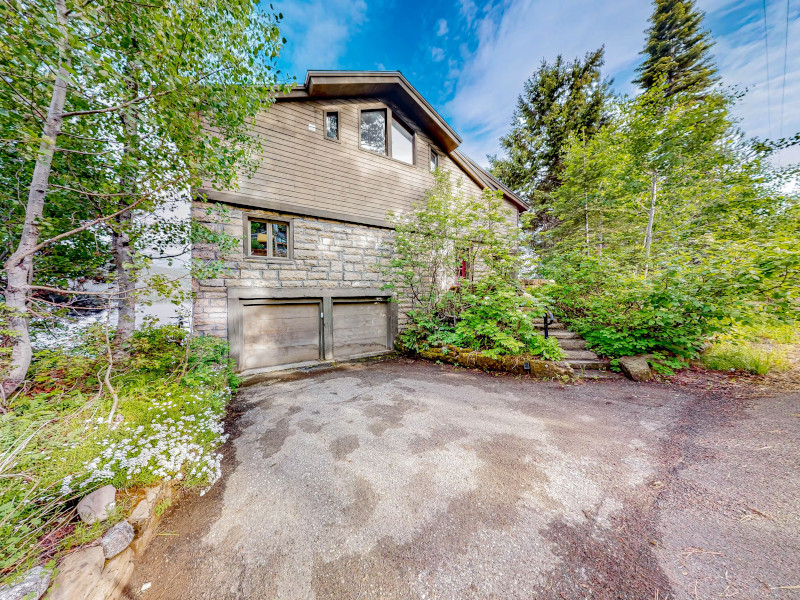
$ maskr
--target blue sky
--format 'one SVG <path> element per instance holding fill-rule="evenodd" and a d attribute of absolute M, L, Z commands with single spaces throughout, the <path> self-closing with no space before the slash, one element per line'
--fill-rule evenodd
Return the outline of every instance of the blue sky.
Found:
<path fill-rule="evenodd" d="M 451 2 L 412 0 L 293 0 L 273 4 L 284 16 L 282 29 L 288 41 L 279 63 L 282 70 L 302 83 L 307 69 L 399 69 L 465 140 L 461 148 L 485 166 L 486 155 L 499 152 L 498 138 L 508 130 L 514 106 L 523 84 L 543 60 L 552 61 L 559 53 L 571 59 L 605 44 L 606 52 L 606 74 L 614 78 L 616 92 L 635 93 L 631 80 L 639 61 L 652 4 L 645 0 L 497 0 L 455 0 Z M 706 14 L 706 25 L 716 41 L 714 52 L 725 85 L 750 90 L 735 110 L 746 133 L 763 137 L 795 134 L 800 127 L 800 0 L 788 0 L 789 35 L 787 39 L 787 0 L 767 0 L 766 20 L 763 0 L 698 0 L 698 5 Z M 765 20 L 769 50 L 769 82 L 764 38 Z"/>

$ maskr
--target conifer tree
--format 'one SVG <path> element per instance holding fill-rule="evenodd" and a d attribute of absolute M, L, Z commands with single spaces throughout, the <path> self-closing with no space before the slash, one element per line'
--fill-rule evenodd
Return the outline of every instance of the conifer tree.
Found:
<path fill-rule="evenodd" d="M 716 66 L 710 53 L 713 44 L 709 32 L 703 28 L 703 13 L 696 8 L 694 0 L 654 0 L 654 11 L 650 19 L 651 26 L 646 32 L 648 37 L 643 54 L 646 58 L 637 70 L 639 74 L 634 83 L 647 90 L 663 81 L 665 93 L 668 97 L 681 92 L 702 96 L 718 79 Z"/>

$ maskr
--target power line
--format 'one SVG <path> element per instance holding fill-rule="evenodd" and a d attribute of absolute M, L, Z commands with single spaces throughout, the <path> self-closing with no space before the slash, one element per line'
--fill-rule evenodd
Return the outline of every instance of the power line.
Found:
<path fill-rule="evenodd" d="M 783 75 L 781 98 L 780 120 L 779 131 L 779 139 L 782 138 L 784 119 L 784 102 L 785 98 L 786 76 L 787 72 L 788 50 L 789 18 L 790 10 L 790 0 L 787 0 L 786 5 L 786 15 L 785 38 L 784 58 Z"/>
<path fill-rule="evenodd" d="M 768 37 L 767 14 L 767 0 L 763 0 L 764 31 L 765 52 L 766 66 L 767 97 L 768 119 L 768 136 L 771 137 L 772 126 L 771 123 L 771 101 L 770 103 L 771 96 L 770 81 L 769 58 Z"/>

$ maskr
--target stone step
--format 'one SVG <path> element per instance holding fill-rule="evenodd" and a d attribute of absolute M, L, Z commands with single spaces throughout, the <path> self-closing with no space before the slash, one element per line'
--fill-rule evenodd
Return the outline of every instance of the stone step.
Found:
<path fill-rule="evenodd" d="M 548 329 L 552 330 L 567 329 L 565 325 L 559 322 L 553 322 L 548 325 Z M 534 326 L 542 331 L 544 328 L 544 324 L 540 319 L 538 322 L 534 321 Z"/>
<path fill-rule="evenodd" d="M 579 334 L 573 332 L 565 329 L 558 329 L 556 330 L 550 330 L 549 335 L 560 340 L 565 339 L 582 339 Z"/>
<path fill-rule="evenodd" d="M 582 350 L 586 349 L 586 341 L 578 337 L 576 338 L 559 338 L 559 345 L 562 349 L 567 350 Z"/>
<path fill-rule="evenodd" d="M 584 379 L 603 380 L 623 380 L 626 378 L 618 373 L 612 371 L 593 369 L 585 369 L 581 371 L 576 369 L 576 375 Z"/>
<path fill-rule="evenodd" d="M 582 371 L 589 370 L 608 370 L 610 366 L 610 361 L 606 359 L 597 358 L 595 359 L 567 359 L 566 361 L 575 371 L 579 376 Z"/>
<path fill-rule="evenodd" d="M 600 360 L 597 354 L 589 350 L 575 350 L 565 349 L 564 355 L 567 360 L 579 359 L 584 360 Z"/>

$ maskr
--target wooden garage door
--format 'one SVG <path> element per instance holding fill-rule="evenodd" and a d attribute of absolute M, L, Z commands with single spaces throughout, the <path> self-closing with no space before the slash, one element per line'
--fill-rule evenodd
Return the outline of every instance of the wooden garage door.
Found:
<path fill-rule="evenodd" d="M 274 304 L 247 304 L 243 305 L 243 369 L 251 369 L 318 360 L 320 356 L 320 302 Z"/>
<path fill-rule="evenodd" d="M 385 351 L 387 347 L 388 303 L 375 301 L 359 302 L 338 302 L 334 300 L 333 307 L 333 347 L 334 357 L 340 359 L 375 352 Z"/>

